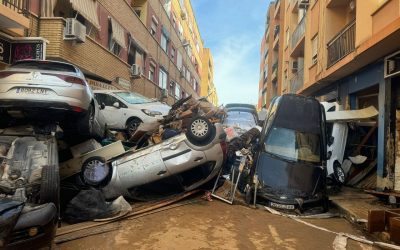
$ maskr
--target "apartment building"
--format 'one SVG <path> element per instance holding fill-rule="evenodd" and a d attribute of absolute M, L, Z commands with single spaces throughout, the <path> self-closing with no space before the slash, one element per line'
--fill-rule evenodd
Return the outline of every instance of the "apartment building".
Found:
<path fill-rule="evenodd" d="M 1 56 L 7 60 L 1 60 L 0 67 L 3 68 L 14 61 L 29 58 L 61 60 L 75 64 L 82 69 L 90 85 L 95 89 L 125 89 L 135 91 L 152 98 L 157 98 L 172 104 L 177 100 L 190 94 L 195 97 L 199 97 L 201 80 L 203 43 L 199 32 L 191 5 L 190 0 L 43 0 L 6 0 L 0 2 L 0 42 L 5 41 L 7 54 Z"/>
<path fill-rule="evenodd" d="M 275 12 L 279 17 L 279 24 L 268 23 L 267 31 L 279 25 L 280 29 L 280 46 L 278 59 L 277 94 L 296 93 L 316 97 L 323 101 L 337 101 L 346 109 L 358 109 L 373 105 L 379 110 L 378 124 L 375 133 L 371 127 L 371 138 L 376 138 L 377 158 L 377 189 L 391 189 L 400 190 L 400 122 L 400 91 L 399 87 L 400 77 L 400 1 L 396 0 L 280 0 L 271 5 L 268 14 L 275 6 Z M 267 85 L 266 92 L 273 92 L 272 86 Z M 267 99 L 267 107 L 271 99 Z M 266 40 L 267 44 L 274 43 Z"/>
<path fill-rule="evenodd" d="M 218 100 L 217 91 L 214 84 L 213 80 L 214 76 L 214 65 L 213 58 L 211 52 L 211 50 L 207 48 L 206 47 L 203 51 L 203 69 L 201 77 L 202 80 L 201 85 L 201 96 L 203 97 L 207 97 L 207 100 L 211 103 L 216 106 L 218 106 Z"/>

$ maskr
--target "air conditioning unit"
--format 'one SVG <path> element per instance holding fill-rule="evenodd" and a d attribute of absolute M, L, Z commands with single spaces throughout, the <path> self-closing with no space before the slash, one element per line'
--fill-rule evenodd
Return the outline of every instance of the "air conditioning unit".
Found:
<path fill-rule="evenodd" d="M 183 68 L 180 70 L 180 77 L 183 78 L 185 77 L 185 72 Z"/>
<path fill-rule="evenodd" d="M 295 60 L 293 61 L 292 62 L 292 72 L 297 72 L 298 70 L 298 62 L 299 61 Z"/>
<path fill-rule="evenodd" d="M 81 23 L 77 20 L 73 18 L 67 18 L 66 21 L 66 26 L 64 29 L 64 40 L 73 40 L 79 42 L 85 42 L 86 34 L 86 26 Z"/>
<path fill-rule="evenodd" d="M 306 9 L 309 5 L 309 0 L 298 0 L 298 8 L 302 9 Z"/>
<path fill-rule="evenodd" d="M 140 77 L 142 73 L 142 69 L 139 65 L 135 64 L 132 64 L 130 70 L 130 74 L 132 78 L 138 78 Z"/>
<path fill-rule="evenodd" d="M 181 13 L 181 18 L 182 20 L 186 20 L 187 18 L 187 14 L 185 10 L 182 10 Z"/>

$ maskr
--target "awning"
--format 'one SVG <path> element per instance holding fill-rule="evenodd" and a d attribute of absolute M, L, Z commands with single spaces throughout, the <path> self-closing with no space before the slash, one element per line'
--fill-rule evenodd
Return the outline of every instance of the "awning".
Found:
<path fill-rule="evenodd" d="M 97 29 L 100 29 L 100 27 L 97 12 L 97 1 L 93 0 L 69 0 L 72 5 L 72 8 L 85 18 L 88 21 Z"/>
<path fill-rule="evenodd" d="M 133 44 L 134 47 L 140 51 L 141 51 L 146 54 L 148 54 L 148 52 L 145 47 L 145 46 L 142 45 L 132 34 L 133 33 L 129 33 L 129 45 L 128 52 L 130 48 Z"/>
<path fill-rule="evenodd" d="M 112 18 L 109 19 L 111 19 L 112 31 L 112 39 L 123 48 L 125 49 L 126 48 L 125 33 L 124 29 L 122 27 L 117 21 Z"/>

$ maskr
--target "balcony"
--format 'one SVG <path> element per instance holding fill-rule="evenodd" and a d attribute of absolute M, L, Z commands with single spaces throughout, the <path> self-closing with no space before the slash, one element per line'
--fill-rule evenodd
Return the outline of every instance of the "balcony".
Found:
<path fill-rule="evenodd" d="M 3 28 L 29 28 L 29 17 L 28 19 L 29 11 L 29 6 L 30 0 L 2 0 L 0 3 L 0 23 Z"/>
<path fill-rule="evenodd" d="M 290 79 L 290 93 L 297 93 L 303 86 L 304 80 L 303 69 L 299 69 L 297 73 Z"/>
<path fill-rule="evenodd" d="M 327 8 L 334 8 L 343 7 L 349 5 L 349 1 L 347 0 L 327 0 L 326 5 L 327 3 Z"/>
<path fill-rule="evenodd" d="M 297 57 L 302 55 L 303 53 L 304 55 L 304 47 L 305 27 L 305 16 L 303 16 L 303 17 L 297 26 L 292 35 L 291 42 L 291 46 L 292 52 L 291 56 L 293 57 Z"/>
<path fill-rule="evenodd" d="M 281 6 L 280 0 L 276 0 L 275 5 L 274 19 L 277 19 L 278 20 L 280 16 L 280 4 Z"/>
<path fill-rule="evenodd" d="M 327 67 L 329 67 L 333 65 L 350 53 L 354 51 L 355 47 L 355 21 L 354 21 L 349 24 L 332 39 L 328 44 L 328 58 Z"/>

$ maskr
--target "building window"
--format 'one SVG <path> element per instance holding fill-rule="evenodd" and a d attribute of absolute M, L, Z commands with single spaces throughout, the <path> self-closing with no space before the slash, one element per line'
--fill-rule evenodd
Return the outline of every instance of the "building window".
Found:
<path fill-rule="evenodd" d="M 164 4 L 164 8 L 167 13 L 168 17 L 170 17 L 171 13 L 171 0 L 165 0 Z"/>
<path fill-rule="evenodd" d="M 175 88 L 175 97 L 176 99 L 180 99 L 181 97 L 181 89 L 180 85 L 176 83 Z"/>
<path fill-rule="evenodd" d="M 149 73 L 148 77 L 150 81 L 155 82 L 155 76 L 156 66 L 152 63 L 150 63 L 149 68 Z"/>
<path fill-rule="evenodd" d="M 158 22 L 155 16 L 153 16 L 151 21 L 151 25 L 150 30 L 151 35 L 156 36 L 158 24 Z"/>
<path fill-rule="evenodd" d="M 110 24 L 108 27 L 108 40 L 109 50 L 114 54 L 118 56 L 120 56 L 119 55 L 121 51 L 121 46 L 113 39 L 113 35 L 111 23 Z"/>
<path fill-rule="evenodd" d="M 170 56 L 172 61 L 175 63 L 175 55 L 176 51 L 174 47 L 172 45 L 171 47 Z"/>
<path fill-rule="evenodd" d="M 144 64 L 144 54 L 142 50 L 137 47 L 133 45 L 130 45 L 128 56 L 128 64 L 131 65 L 135 64 L 143 68 Z"/>
<path fill-rule="evenodd" d="M 186 69 L 186 79 L 190 84 L 191 78 L 191 74 L 189 70 L 190 69 Z"/>
<path fill-rule="evenodd" d="M 164 26 L 162 29 L 161 40 L 161 46 L 164 51 L 168 53 L 169 37 L 168 31 L 167 31 Z"/>
<path fill-rule="evenodd" d="M 167 84 L 168 80 L 167 82 L 168 75 L 166 71 L 162 68 L 160 68 L 159 75 L 159 86 L 161 89 L 165 89 L 167 88 Z"/>
<path fill-rule="evenodd" d="M 164 33 L 162 33 L 161 38 L 161 45 L 162 49 L 166 52 L 168 52 L 168 42 L 167 38 Z"/>
<path fill-rule="evenodd" d="M 311 44 L 312 42 L 312 64 L 313 64 L 317 63 L 318 51 L 318 34 L 312 39 Z"/>
<path fill-rule="evenodd" d="M 175 92 L 175 84 L 177 84 L 173 81 L 170 81 L 169 88 L 169 94 L 170 96 L 174 96 Z"/>
<path fill-rule="evenodd" d="M 182 60 L 182 55 L 179 50 L 178 52 L 177 50 L 177 66 L 179 70 L 181 70 L 183 65 Z"/>

